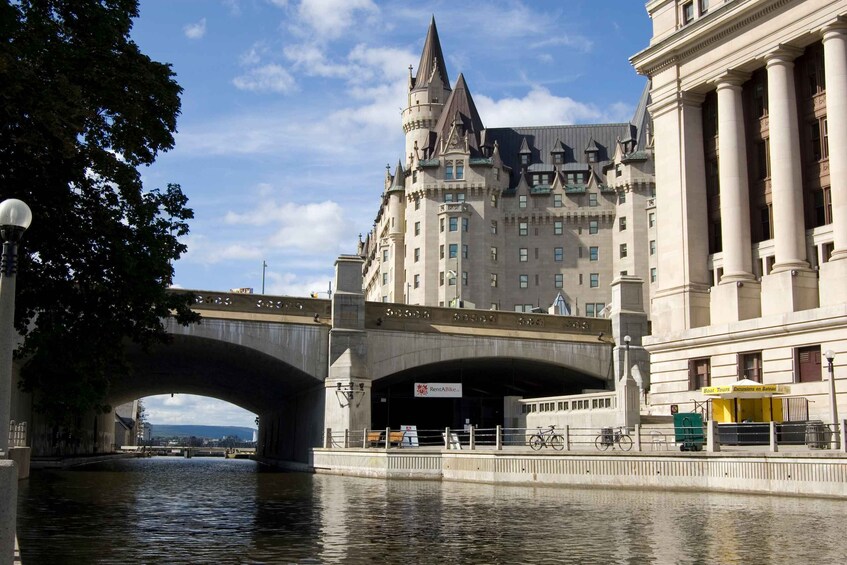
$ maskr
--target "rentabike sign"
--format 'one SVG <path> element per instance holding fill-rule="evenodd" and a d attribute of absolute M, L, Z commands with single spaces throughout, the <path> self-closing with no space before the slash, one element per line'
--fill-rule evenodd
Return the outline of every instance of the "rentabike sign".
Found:
<path fill-rule="evenodd" d="M 415 383 L 414 396 L 418 398 L 462 398 L 462 383 Z"/>

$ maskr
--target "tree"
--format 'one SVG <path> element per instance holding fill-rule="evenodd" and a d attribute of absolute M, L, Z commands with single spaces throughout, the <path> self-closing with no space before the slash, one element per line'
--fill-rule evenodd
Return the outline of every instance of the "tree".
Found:
<path fill-rule="evenodd" d="M 15 327 L 26 337 L 17 354 L 25 360 L 22 372 L 24 389 L 49 393 L 36 395 L 36 407 L 53 416 L 76 416 L 89 409 L 104 410 L 110 380 L 125 372 L 124 344 L 130 341 L 146 346 L 168 339 L 161 320 L 172 312 L 182 324 L 198 319 L 190 310 L 190 297 L 168 294 L 173 275 L 172 263 L 187 249 L 178 239 L 187 234 L 192 213 L 179 186 L 171 183 L 164 189 L 144 190 L 138 168 L 152 164 L 158 154 L 173 147 L 181 92 L 170 66 L 150 60 L 129 37 L 133 18 L 138 16 L 138 0 L 0 0 L 0 200 L 14 196 L 30 204 L 35 218 L 23 241 L 19 261 Z"/>

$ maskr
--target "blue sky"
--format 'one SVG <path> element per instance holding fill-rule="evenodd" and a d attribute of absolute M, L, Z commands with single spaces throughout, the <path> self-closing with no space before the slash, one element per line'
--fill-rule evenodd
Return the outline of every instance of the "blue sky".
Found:
<path fill-rule="evenodd" d="M 394 168 L 404 149 L 399 113 L 404 104 L 409 65 L 417 66 L 430 18 L 435 17 L 451 82 L 463 73 L 486 127 L 522 126 L 629 121 L 646 81 L 631 68 L 627 58 L 647 46 L 652 32 L 643 0 L 486 0 L 482 1 L 334 0 L 142 0 L 132 36 L 143 52 L 155 60 L 171 64 L 184 91 L 175 148 L 141 173 L 148 189 L 179 182 L 195 214 L 186 242 L 190 251 L 174 265 L 176 287 L 223 291 L 238 287 L 262 288 L 262 262 L 266 260 L 265 293 L 301 296 L 327 289 L 337 255 L 355 253 L 358 235 L 372 228 L 387 164 Z M 253 415 L 210 399 L 181 395 L 146 399 L 151 422 L 252 425 Z"/>

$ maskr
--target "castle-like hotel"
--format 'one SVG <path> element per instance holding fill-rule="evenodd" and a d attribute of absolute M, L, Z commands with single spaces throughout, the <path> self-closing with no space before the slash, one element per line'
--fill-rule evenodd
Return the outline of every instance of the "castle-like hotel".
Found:
<path fill-rule="evenodd" d="M 654 407 L 692 401 L 701 387 L 746 378 L 761 382 L 793 384 L 792 393 L 811 399 L 810 416 L 827 415 L 827 356 L 833 357 L 836 380 L 847 359 L 847 113 L 847 0 L 652 0 L 645 5 L 654 25 L 650 45 L 631 59 L 637 71 L 650 79 L 630 123 L 485 129 L 463 75 L 451 84 L 433 19 L 415 75 L 410 67 L 407 105 L 401 116 L 407 144 L 394 170 L 386 173 L 385 188 L 372 232 L 361 242 L 367 300 L 436 306 L 543 312 L 589 317 L 606 315 L 612 280 L 623 275 L 640 277 L 653 329 L 643 342 L 651 357 L 651 401 Z"/>

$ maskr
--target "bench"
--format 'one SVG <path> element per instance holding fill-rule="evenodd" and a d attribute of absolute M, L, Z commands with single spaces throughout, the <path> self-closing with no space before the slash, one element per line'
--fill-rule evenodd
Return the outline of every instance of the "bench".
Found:
<path fill-rule="evenodd" d="M 367 444 L 372 447 L 378 447 L 380 443 L 384 443 L 384 436 L 385 432 L 379 431 L 369 431 L 366 438 Z M 389 440 L 387 444 L 401 446 L 405 435 L 405 431 L 391 431 L 389 434 Z"/>

